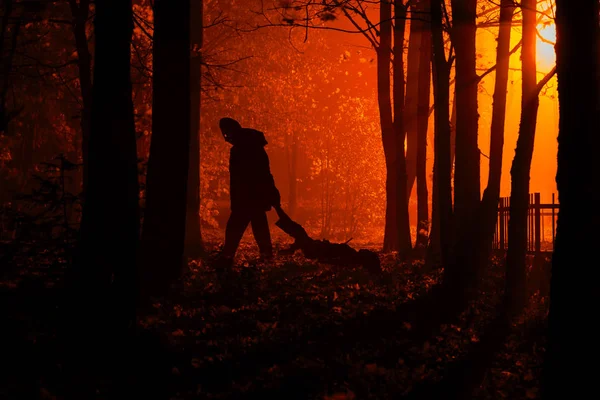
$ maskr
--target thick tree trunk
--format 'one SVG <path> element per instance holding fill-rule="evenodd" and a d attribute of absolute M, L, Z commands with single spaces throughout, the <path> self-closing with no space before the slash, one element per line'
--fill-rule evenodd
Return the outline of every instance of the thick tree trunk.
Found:
<path fill-rule="evenodd" d="M 489 258 L 497 217 L 498 200 L 500 191 L 500 182 L 502 162 L 503 139 L 510 52 L 509 45 L 512 16 L 514 11 L 514 3 L 509 0 L 504 0 L 500 15 L 500 27 L 498 41 L 495 88 L 493 100 L 490 154 L 490 167 L 488 184 L 482 200 L 476 209 L 477 217 L 471 222 L 469 226 L 465 226 L 456 242 L 453 264 L 461 267 L 464 278 L 463 285 L 468 286 L 474 283 L 483 267 Z"/>
<path fill-rule="evenodd" d="M 434 217 L 433 221 L 439 225 L 436 233 L 439 238 L 431 237 L 429 242 L 434 243 L 439 239 L 441 265 L 446 265 L 450 255 L 452 216 L 451 178 L 450 141 L 449 82 L 450 70 L 448 61 L 446 60 L 442 27 L 442 0 L 431 0 L 433 68 L 433 81 L 435 110 L 434 121 L 435 136 L 434 141 L 434 203 L 433 207 Z M 448 273 L 447 267 L 445 273 L 445 280 Z"/>
<path fill-rule="evenodd" d="M 133 30 L 132 4 L 130 0 L 98 0 L 95 5 L 95 56 L 88 166 L 88 180 L 81 224 L 80 239 L 72 268 L 67 280 L 70 293 L 64 314 L 64 338 L 69 350 L 66 372 L 77 382 L 69 388 L 75 391 L 69 398 L 91 398 L 95 396 L 97 387 L 94 382 L 85 382 L 86 378 L 97 376 L 98 368 L 110 367 L 111 374 L 121 372 L 117 357 L 122 357 L 128 349 L 121 347 L 125 332 L 132 327 L 135 320 L 136 278 L 135 270 L 140 220 L 136 143 L 130 70 L 131 41 Z"/>
<path fill-rule="evenodd" d="M 131 1 L 122 0 L 118 1 L 100 1 L 96 3 L 95 28 L 95 58 L 89 155 L 89 178 L 81 225 L 81 239 L 75 267 L 86 282 L 84 291 L 106 294 L 110 287 L 115 288 L 121 302 L 118 313 L 131 313 L 134 308 L 135 280 L 135 257 L 139 235 L 139 200 L 136 143 L 130 73 L 130 47 L 133 27 Z M 104 301 L 93 297 L 93 301 Z"/>
<path fill-rule="evenodd" d="M 456 237 L 460 236 L 464 229 L 468 229 L 475 216 L 480 199 L 480 154 L 478 146 L 478 82 L 476 70 L 476 0 L 451 0 L 453 24 L 452 38 L 456 51 L 456 143 L 454 185 L 454 199 L 455 225 Z"/>
<path fill-rule="evenodd" d="M 600 351 L 596 345 L 597 337 L 596 317 L 600 296 L 597 286 L 598 270 L 588 261 L 594 257 L 593 251 L 600 242 L 600 212 L 596 206 L 600 197 L 599 175 L 600 121 L 600 38 L 599 19 L 600 7 L 598 1 L 575 2 L 566 0 L 556 0 L 557 41 L 556 45 L 558 92 L 560 111 L 558 142 L 558 167 L 556 179 L 560 204 L 552 266 L 548 339 L 543 380 L 543 398 L 585 398 L 597 388 L 597 369 L 593 367 L 577 368 L 598 359 Z"/>
<path fill-rule="evenodd" d="M 522 0 L 523 24 L 522 67 L 522 86 L 521 119 L 517 144 L 511 170 L 511 181 L 510 214 L 508 226 L 508 246 L 506 264 L 507 269 L 505 298 L 512 308 L 519 309 L 522 305 L 525 298 L 527 238 L 527 220 L 529 200 L 529 188 L 531 161 L 533 153 L 539 100 L 537 91 L 536 54 L 536 0 Z"/>
<path fill-rule="evenodd" d="M 406 161 L 404 146 L 406 136 L 406 132 L 404 124 L 404 112 L 405 84 L 403 54 L 406 16 L 406 8 L 401 0 L 395 0 L 394 5 L 394 30 L 393 34 L 394 44 L 393 75 L 394 122 L 394 129 L 396 137 L 397 172 L 396 177 L 396 214 L 398 234 L 398 250 L 400 259 L 404 259 L 409 256 L 412 249 L 408 203 Z"/>
<path fill-rule="evenodd" d="M 190 144 L 187 201 L 185 247 L 185 254 L 191 257 L 197 257 L 203 255 L 203 247 L 201 231 L 200 200 L 200 166 L 201 160 L 200 137 L 201 97 L 203 26 L 203 0 L 190 0 L 190 42 L 191 46 L 190 69 Z"/>
<path fill-rule="evenodd" d="M 416 168 L 417 190 L 417 237 L 415 247 L 423 250 L 426 248 L 429 234 L 429 206 L 427 182 L 427 171 L 426 167 L 427 155 L 427 137 L 429 116 L 431 81 L 431 29 L 429 20 L 430 0 L 425 0 L 418 3 L 417 11 L 420 13 L 416 17 L 420 19 L 420 33 L 419 63 L 418 86 L 417 113 L 417 121 L 416 125 L 417 135 L 417 151 Z"/>
<path fill-rule="evenodd" d="M 160 292 L 181 273 L 183 262 L 187 201 L 187 194 L 190 142 L 190 36 L 189 23 L 190 1 L 156 0 L 154 8 L 153 76 L 153 97 L 152 132 L 146 184 L 146 205 L 142 235 L 141 272 L 147 290 L 146 294 Z"/>
<path fill-rule="evenodd" d="M 76 0 L 69 0 L 70 7 L 73 20 L 73 32 L 75 40 L 77 55 L 77 63 L 79 74 L 79 81 L 82 100 L 81 119 L 81 149 L 83 169 L 82 178 L 82 187 L 85 193 L 88 176 L 88 158 L 89 140 L 91 129 L 92 86 L 91 58 L 86 31 L 86 24 L 89 12 L 89 0 L 81 0 L 78 5 Z"/>
<path fill-rule="evenodd" d="M 393 121 L 391 91 L 391 80 L 390 73 L 392 42 L 392 10 L 390 1 L 385 0 L 380 3 L 380 44 L 376 50 L 377 58 L 377 84 L 378 102 L 383 146 L 386 165 L 386 205 L 385 226 L 383 251 L 398 251 L 398 228 L 396 214 L 397 153 L 397 147 Z"/>

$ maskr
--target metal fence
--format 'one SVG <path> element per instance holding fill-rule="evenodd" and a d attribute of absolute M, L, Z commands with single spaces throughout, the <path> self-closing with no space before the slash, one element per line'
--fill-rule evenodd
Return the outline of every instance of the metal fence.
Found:
<path fill-rule="evenodd" d="M 541 197 L 540 193 L 534 193 L 529 195 L 529 201 L 527 225 L 527 249 L 529 253 L 536 254 L 553 251 L 559 205 L 555 194 L 553 193 L 551 197 L 551 203 L 541 203 Z M 498 218 L 493 244 L 495 250 L 505 251 L 508 246 L 508 225 L 510 210 L 510 197 L 503 197 L 499 199 Z"/>

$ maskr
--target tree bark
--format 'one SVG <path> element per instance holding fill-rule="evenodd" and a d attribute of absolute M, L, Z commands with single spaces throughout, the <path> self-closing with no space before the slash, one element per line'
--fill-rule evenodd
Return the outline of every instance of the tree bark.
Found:
<path fill-rule="evenodd" d="M 203 255 L 203 246 L 201 230 L 200 200 L 200 171 L 201 155 L 200 140 L 201 128 L 200 124 L 201 116 L 201 90 L 202 68 L 203 26 L 203 0 L 190 0 L 190 42 L 191 46 L 190 67 L 190 143 L 187 202 L 185 245 L 185 254 L 191 257 L 197 257 Z"/>
<path fill-rule="evenodd" d="M 456 51 L 456 142 L 454 184 L 454 212 L 456 236 L 459 237 L 464 229 L 468 228 L 473 220 L 480 200 L 480 154 L 478 146 L 478 82 L 476 70 L 476 0 L 452 0 L 452 13 L 453 23 L 452 38 Z"/>
<path fill-rule="evenodd" d="M 406 84 L 405 113 L 404 114 L 406 133 L 406 160 L 407 182 L 407 193 L 410 199 L 416 178 L 417 170 L 418 139 L 417 126 L 418 110 L 420 59 L 420 50 L 423 32 L 423 24 L 419 19 L 423 17 L 419 9 L 420 3 L 414 3 L 411 7 L 411 16 L 409 37 L 407 63 Z"/>
<path fill-rule="evenodd" d="M 295 133 L 291 130 L 286 137 L 289 137 L 288 148 L 288 187 L 289 192 L 288 195 L 288 213 L 291 217 L 295 216 L 297 205 L 297 167 L 298 145 Z"/>
<path fill-rule="evenodd" d="M 135 257 L 139 235 L 139 199 L 136 144 L 130 72 L 130 48 L 133 29 L 131 1 L 122 0 L 106 1 L 96 2 L 95 29 L 95 59 L 89 155 L 89 178 L 81 225 L 81 238 L 75 266 L 81 273 L 80 277 L 85 278 L 85 290 L 105 295 L 109 288 L 115 288 L 120 301 L 119 312 L 131 315 L 134 309 L 135 279 Z M 92 301 L 103 301 L 93 297 Z"/>
<path fill-rule="evenodd" d="M 92 86 L 91 56 L 88 44 L 88 40 L 86 32 L 86 24 L 89 13 L 89 0 L 81 0 L 78 5 L 76 0 L 69 0 L 73 23 L 72 27 L 75 40 L 77 55 L 77 63 L 79 74 L 79 81 L 82 101 L 81 118 L 81 149 L 83 169 L 82 178 L 82 186 L 84 193 L 88 178 L 88 158 L 89 140 L 91 129 Z"/>
<path fill-rule="evenodd" d="M 451 176 L 450 141 L 449 82 L 450 72 L 449 63 L 446 59 L 442 26 L 442 14 L 443 0 L 431 0 L 433 73 L 434 102 L 435 106 L 434 123 L 435 134 L 434 143 L 434 193 L 433 200 L 434 222 L 439 225 L 437 232 L 438 238 L 430 236 L 430 245 L 438 239 L 440 248 L 440 263 L 444 266 L 449 259 L 450 251 L 452 219 Z M 443 276 L 445 280 L 448 273 L 446 268 Z M 432 257 L 431 252 L 428 257 Z"/>
<path fill-rule="evenodd" d="M 396 177 L 396 214 L 398 234 L 398 242 L 397 246 L 400 259 L 404 259 L 409 256 L 412 249 L 408 203 L 406 160 L 404 146 L 406 135 L 404 120 L 405 83 L 403 54 L 406 16 L 406 8 L 401 0 L 395 0 L 394 5 L 394 30 L 393 34 L 394 46 L 394 55 L 392 71 L 393 75 L 394 129 L 396 137 L 397 172 Z"/>
<path fill-rule="evenodd" d="M 376 50 L 377 58 L 377 84 L 378 102 L 383 145 L 386 165 L 386 207 L 384 241 L 383 251 L 398 251 L 398 229 L 396 212 L 397 154 L 397 149 L 392 110 L 390 66 L 391 62 L 392 40 L 392 9 L 390 0 L 382 0 L 380 6 L 380 44 Z"/>
<path fill-rule="evenodd" d="M 156 0 L 154 7 L 153 75 L 153 96 L 152 133 L 146 183 L 146 204 L 142 235 L 141 272 L 146 291 L 143 297 L 153 293 L 161 293 L 181 272 L 183 264 L 187 202 L 187 192 L 190 146 L 190 123 L 191 119 L 190 106 L 190 1 Z"/>
<path fill-rule="evenodd" d="M 469 225 L 465 227 L 456 240 L 453 262 L 453 268 L 461 268 L 463 277 L 463 285 L 468 287 L 474 283 L 478 277 L 480 272 L 489 258 L 497 218 L 498 202 L 500 191 L 500 182 L 502 163 L 503 139 L 510 52 L 510 34 L 512 18 L 515 6 L 511 0 L 504 0 L 500 14 L 500 27 L 498 41 L 495 88 L 493 99 L 490 153 L 490 167 L 488 183 L 484 196 L 476 209 L 477 217 Z"/>
<path fill-rule="evenodd" d="M 522 306 L 525 298 L 526 276 L 527 230 L 527 221 L 529 201 L 529 188 L 531 161 L 533 153 L 539 100 L 537 91 L 536 52 L 536 0 L 523 0 L 521 4 L 523 17 L 522 74 L 522 86 L 521 119 L 518 138 L 514 157 L 511 169 L 511 182 L 510 213 L 508 227 L 508 246 L 506 264 L 506 286 L 505 297 L 509 305 L 516 310 Z"/>
<path fill-rule="evenodd" d="M 431 29 L 429 20 L 430 0 L 423 0 L 418 3 L 417 10 L 420 14 L 416 17 L 420 19 L 420 37 L 418 87 L 416 131 L 417 129 L 417 150 L 416 169 L 417 191 L 417 237 L 415 247 L 419 249 L 426 249 L 429 233 L 429 206 L 427 182 L 427 171 L 426 167 L 427 155 L 427 137 L 429 116 L 431 81 Z"/>
<path fill-rule="evenodd" d="M 115 361 L 129 349 L 123 346 L 124 334 L 134 326 L 136 311 L 136 252 L 138 248 L 140 216 L 136 143 L 130 70 L 131 41 L 133 30 L 132 4 L 130 0 L 98 0 L 95 6 L 95 58 L 92 100 L 87 191 L 83 209 L 79 241 L 72 268 L 67 277 L 69 301 L 65 303 L 63 335 L 68 348 L 66 372 L 77 382 L 68 389 L 75 391 L 69 398 L 90 398 L 95 396 L 97 385 L 85 380 L 98 375 L 99 369 L 110 367 L 111 375 L 123 372 Z M 91 357 L 95 363 L 88 362 Z"/>
<path fill-rule="evenodd" d="M 477 268 L 483 267 L 490 257 L 495 230 L 498 217 L 498 205 L 500 194 L 505 124 L 508 79 L 509 73 L 511 27 L 515 6 L 513 0 L 501 0 L 500 21 L 496 61 L 496 72 L 491 122 L 488 182 L 481 201 L 478 229 L 479 234 L 470 236 L 477 240 L 475 248 Z"/>
<path fill-rule="evenodd" d="M 598 1 L 575 2 L 566 0 L 556 0 L 557 41 L 556 45 L 558 92 L 560 112 L 558 143 L 558 166 L 556 178 L 560 205 L 552 264 L 549 319 L 548 324 L 548 342 L 544 367 L 542 395 L 544 399 L 563 398 L 584 398 L 598 386 L 596 368 L 576 368 L 600 357 L 599 347 L 592 344 L 597 340 L 596 313 L 600 298 L 600 293 L 597 289 L 598 271 L 590 263 L 590 251 L 600 244 L 600 213 L 596 206 L 600 198 L 599 185 L 600 159 L 597 154 L 600 144 L 600 40 L 599 18 L 600 8 Z"/>

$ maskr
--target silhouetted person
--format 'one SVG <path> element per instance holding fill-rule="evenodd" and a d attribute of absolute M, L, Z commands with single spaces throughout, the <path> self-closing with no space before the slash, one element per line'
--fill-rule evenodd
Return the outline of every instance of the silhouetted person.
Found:
<path fill-rule="evenodd" d="M 271 259 L 273 255 L 272 245 L 266 212 L 274 206 L 280 207 L 280 194 L 275 185 L 270 169 L 269 159 L 264 147 L 267 143 L 263 133 L 254 129 L 244 128 L 235 120 L 230 118 L 222 118 L 219 123 L 223 135 L 226 141 L 233 145 L 230 151 L 230 192 L 231 214 L 227 223 L 224 248 L 221 256 L 224 263 L 230 265 L 248 224 L 252 225 L 252 231 L 259 248 L 262 259 Z"/>

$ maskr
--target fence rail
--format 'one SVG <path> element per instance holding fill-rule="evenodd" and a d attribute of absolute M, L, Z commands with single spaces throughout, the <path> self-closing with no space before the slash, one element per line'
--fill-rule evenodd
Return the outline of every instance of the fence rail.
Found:
<path fill-rule="evenodd" d="M 542 204 L 540 193 L 531 193 L 529 197 L 527 232 L 527 252 L 533 254 L 537 254 L 553 251 L 556 228 L 556 223 L 559 207 L 554 192 L 551 197 L 551 203 Z M 499 201 L 497 225 L 493 243 L 493 249 L 501 251 L 505 251 L 508 246 L 508 225 L 510 210 L 510 197 L 502 197 Z"/>

